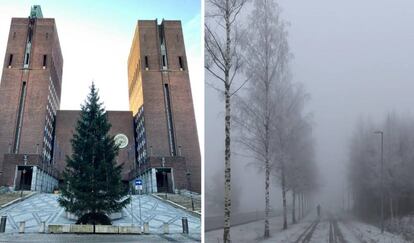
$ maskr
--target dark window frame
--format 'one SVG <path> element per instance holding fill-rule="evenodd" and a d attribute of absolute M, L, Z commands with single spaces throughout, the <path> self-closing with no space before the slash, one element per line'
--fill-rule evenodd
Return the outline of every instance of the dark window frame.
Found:
<path fill-rule="evenodd" d="M 182 56 L 178 56 L 179 65 L 181 70 L 185 70 L 184 64 Z"/>
<path fill-rule="evenodd" d="M 12 67 L 11 66 L 13 62 L 13 54 L 10 54 L 9 57 L 8 67 Z"/>
<path fill-rule="evenodd" d="M 149 61 L 148 56 L 146 56 L 144 57 L 145 61 L 145 69 L 148 70 L 149 68 Z"/>
<path fill-rule="evenodd" d="M 43 55 L 43 65 L 42 65 L 45 69 L 47 66 L 47 55 Z"/>

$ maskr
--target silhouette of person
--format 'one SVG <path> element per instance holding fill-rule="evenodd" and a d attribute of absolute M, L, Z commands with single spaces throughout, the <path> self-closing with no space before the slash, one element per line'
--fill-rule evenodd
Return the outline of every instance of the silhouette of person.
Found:
<path fill-rule="evenodd" d="M 317 208 L 317 214 L 320 219 L 321 211 L 321 207 L 318 203 Z"/>

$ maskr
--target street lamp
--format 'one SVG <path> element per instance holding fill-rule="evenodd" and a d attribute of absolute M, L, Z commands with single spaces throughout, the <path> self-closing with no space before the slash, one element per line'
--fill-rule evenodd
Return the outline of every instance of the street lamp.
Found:
<path fill-rule="evenodd" d="M 165 192 L 165 198 L 167 201 L 168 186 L 167 184 L 168 180 L 166 171 L 163 168 L 162 172 L 163 180 L 163 185 Z"/>
<path fill-rule="evenodd" d="M 188 189 L 190 193 L 191 204 L 192 206 L 192 211 L 194 211 L 194 202 L 191 189 L 191 181 L 190 179 L 191 173 L 188 169 L 186 173 L 187 177 Z"/>
<path fill-rule="evenodd" d="M 381 136 L 381 173 L 380 177 L 381 183 L 381 233 L 385 232 L 384 231 L 384 186 L 383 169 L 384 165 L 383 156 L 383 131 L 378 130 L 378 131 L 373 132 L 376 134 L 380 134 Z"/>
<path fill-rule="evenodd" d="M 22 183 L 25 177 L 26 170 L 24 168 L 22 172 L 23 175 L 20 181 L 21 196 L 22 199 L 23 193 Z"/>

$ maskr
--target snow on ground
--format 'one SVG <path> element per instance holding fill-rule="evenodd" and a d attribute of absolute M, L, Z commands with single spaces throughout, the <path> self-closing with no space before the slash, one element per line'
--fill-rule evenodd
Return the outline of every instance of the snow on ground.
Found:
<path fill-rule="evenodd" d="M 230 234 L 232 242 L 255 242 L 259 240 L 263 236 L 264 232 L 264 220 L 254 222 L 250 223 L 236 226 L 232 227 L 231 228 Z M 216 243 L 223 242 L 223 228 L 218 230 L 210 231 L 205 233 L 205 243 Z M 282 222 L 282 217 L 278 216 L 279 217 L 270 218 L 270 232 L 279 232 L 283 225 Z"/>
<path fill-rule="evenodd" d="M 295 241 L 299 236 L 312 221 L 314 216 L 313 215 L 309 215 L 300 222 L 296 224 L 292 225 L 291 222 L 290 217 L 288 217 L 288 229 L 284 231 L 282 230 L 283 224 L 283 217 L 281 216 L 274 217 L 269 219 L 270 233 L 271 237 L 265 241 L 263 241 L 264 229 L 264 220 L 262 220 L 246 224 L 236 226 L 232 227 L 230 233 L 232 242 L 258 242 L 256 241 L 265 242 L 281 242 L 279 243 L 288 242 L 292 242 L 293 238 Z M 205 233 L 205 243 L 218 243 L 223 242 L 223 230 L 222 229 L 218 230 L 210 231 Z"/>
<path fill-rule="evenodd" d="M 315 213 L 311 213 L 301 221 L 294 225 L 290 224 L 287 230 L 282 230 L 283 222 L 281 216 L 270 218 L 270 238 L 263 240 L 264 226 L 264 222 L 263 220 L 232 227 L 230 232 L 232 242 L 255 242 L 272 243 L 276 242 L 281 243 L 288 243 L 297 241 L 300 236 L 302 241 L 312 230 L 311 224 L 316 221 L 317 217 Z M 400 236 L 387 232 L 381 234 L 380 229 L 374 226 L 363 223 L 353 220 L 346 220 L 346 223 L 338 219 L 338 227 L 343 236 L 345 241 L 349 243 L 359 242 L 374 243 L 409 243 Z M 335 222 L 326 215 L 320 219 L 320 221 L 311 235 L 309 242 L 320 243 L 329 242 L 330 228 L 331 222 Z M 205 236 L 205 243 L 218 243 L 223 242 L 223 229 L 206 232 Z"/>
<path fill-rule="evenodd" d="M 347 226 L 342 223 L 338 222 L 338 226 L 344 237 L 347 241 L 348 242 L 361 242 L 361 241 L 358 237 L 358 236 L 353 233 Z"/>
<path fill-rule="evenodd" d="M 386 221 L 385 226 L 385 228 L 389 231 L 394 233 L 395 234 L 403 235 L 405 238 L 410 240 L 414 242 L 414 215 L 408 215 L 401 218 L 397 218 L 391 219 Z"/>
<path fill-rule="evenodd" d="M 374 226 L 359 222 L 354 221 L 346 224 L 345 224 L 351 232 L 362 240 L 366 242 L 385 243 L 408 243 L 408 241 L 404 240 L 401 236 L 392 234 L 388 232 L 381 233 L 380 229 Z"/>
<path fill-rule="evenodd" d="M 314 221 L 317 215 L 313 214 L 308 214 L 306 217 L 297 223 L 288 225 L 288 229 L 286 230 L 281 230 L 281 227 L 277 232 L 271 233 L 271 234 L 270 238 L 263 241 L 263 242 L 268 243 L 280 242 L 281 243 L 288 243 L 296 241 L 300 236 Z M 282 218 L 279 219 L 282 220 Z"/>
<path fill-rule="evenodd" d="M 317 226 L 313 234 L 312 235 L 310 242 L 315 243 L 329 243 L 329 227 L 330 225 L 328 221 L 322 220 Z"/>

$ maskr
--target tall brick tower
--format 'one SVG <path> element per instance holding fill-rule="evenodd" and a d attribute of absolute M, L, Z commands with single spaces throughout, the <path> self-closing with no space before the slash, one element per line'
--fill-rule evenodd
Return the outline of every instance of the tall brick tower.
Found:
<path fill-rule="evenodd" d="M 12 18 L 2 73 L 0 89 L 0 184 L 11 187 L 35 190 L 50 191 L 57 183 L 55 177 L 51 158 L 53 147 L 54 128 L 56 113 L 60 105 L 63 60 L 55 22 L 54 18 L 43 18 L 40 6 L 36 5 L 31 8 L 30 16 L 26 18 Z"/>
<path fill-rule="evenodd" d="M 136 148 L 137 167 L 134 177 L 141 177 L 143 181 L 143 188 L 145 192 L 171 192 L 177 189 L 189 189 L 200 193 L 201 187 L 201 165 L 200 152 L 196 125 L 186 56 L 181 23 L 180 21 L 169 21 L 163 20 L 159 26 L 156 20 L 144 20 L 137 23 L 128 61 L 128 79 L 130 109 L 133 113 L 135 124 Z"/>

